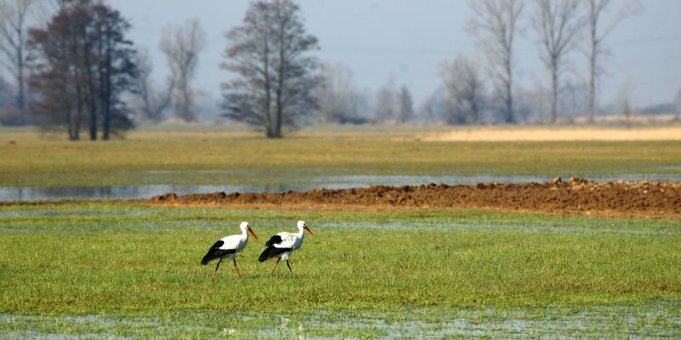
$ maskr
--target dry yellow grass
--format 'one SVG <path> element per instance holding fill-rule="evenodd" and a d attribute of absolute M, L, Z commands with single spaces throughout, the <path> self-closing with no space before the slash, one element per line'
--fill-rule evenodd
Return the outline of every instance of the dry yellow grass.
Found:
<path fill-rule="evenodd" d="M 426 141 L 674 141 L 681 140 L 681 126 L 663 127 L 622 128 L 616 127 L 611 128 L 591 127 L 551 127 L 515 126 L 513 127 L 491 127 L 457 128 L 447 132 L 440 132 L 425 134 L 420 139 Z"/>

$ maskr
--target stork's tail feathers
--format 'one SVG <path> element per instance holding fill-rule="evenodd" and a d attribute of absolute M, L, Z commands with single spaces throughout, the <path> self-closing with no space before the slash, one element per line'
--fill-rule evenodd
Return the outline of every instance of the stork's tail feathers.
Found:
<path fill-rule="evenodd" d="M 207 265 L 210 261 L 232 254 L 236 253 L 236 249 L 220 249 L 224 244 L 223 240 L 219 240 L 211 247 L 201 261 L 201 265 Z"/>
<path fill-rule="evenodd" d="M 211 255 L 213 255 L 210 252 L 206 254 L 201 261 L 201 265 L 207 265 L 210 261 L 214 259 Z"/>
<path fill-rule="evenodd" d="M 259 262 L 263 262 L 270 258 L 279 256 L 280 255 L 284 253 L 292 251 L 292 248 L 280 248 L 272 246 L 267 246 L 263 251 L 260 256 L 259 258 Z"/>
<path fill-rule="evenodd" d="M 263 262 L 270 258 L 272 255 L 273 257 L 273 251 L 276 248 L 270 245 L 266 247 L 259 257 L 259 262 Z"/>

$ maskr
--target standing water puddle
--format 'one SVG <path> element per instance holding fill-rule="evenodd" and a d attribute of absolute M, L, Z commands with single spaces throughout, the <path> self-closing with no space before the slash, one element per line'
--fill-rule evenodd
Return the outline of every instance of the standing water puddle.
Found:
<path fill-rule="evenodd" d="M 454 185 L 464 185 L 482 183 L 502 183 L 506 184 L 535 182 L 540 183 L 550 181 L 552 177 L 538 176 L 501 176 L 493 175 L 459 176 L 446 175 L 442 176 L 392 175 L 339 175 L 335 176 L 311 176 L 289 177 L 278 183 L 258 184 L 226 184 L 204 185 L 136 185 L 102 186 L 46 187 L 34 187 L 30 186 L 18 187 L 8 186 L 0 187 L 0 201 L 39 201 L 81 199 L 90 200 L 105 199 L 143 199 L 171 192 L 181 195 L 188 194 L 221 192 L 230 193 L 237 192 L 262 193 L 296 191 L 305 191 L 324 188 L 329 189 L 342 189 L 380 185 L 396 186 L 411 185 L 419 185 L 432 183 Z M 588 178 L 597 181 L 645 181 L 681 182 L 681 174 L 622 174 L 610 176 L 593 176 Z"/>
<path fill-rule="evenodd" d="M 445 337 L 540 338 L 571 337 L 616 338 L 677 337 L 681 335 L 681 320 L 675 300 L 658 300 L 635 306 L 618 305 L 606 306 L 560 306 L 549 308 L 516 308 L 506 309 L 484 308 L 457 308 L 434 310 L 414 308 L 407 311 L 380 312 L 364 311 L 355 312 L 333 311 L 320 311 L 303 314 L 282 315 L 277 313 L 233 312 L 225 314 L 217 312 L 190 312 L 172 316 L 147 318 L 141 317 L 120 318 L 105 316 L 77 316 L 65 315 L 39 316 L 0 314 L 0 326 L 9 338 L 38 337 L 52 338 L 75 337 L 118 337 L 122 336 L 161 337 L 219 337 L 230 336 L 303 338 L 308 337 L 385 337 L 390 338 L 413 337 Z"/>

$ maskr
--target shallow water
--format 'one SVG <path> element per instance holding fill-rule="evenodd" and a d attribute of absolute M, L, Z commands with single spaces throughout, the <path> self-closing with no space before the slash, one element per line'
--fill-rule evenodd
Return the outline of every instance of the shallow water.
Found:
<path fill-rule="evenodd" d="M 492 175 L 458 176 L 449 175 L 435 176 L 400 175 L 339 175 L 335 176 L 287 176 L 277 183 L 261 184 L 236 184 L 196 185 L 132 185 L 110 186 L 44 187 L 12 187 L 8 186 L 0 187 L 0 201 L 37 201 L 77 199 L 81 200 L 112 199 L 143 199 L 171 192 L 181 195 L 185 194 L 223 192 L 227 193 L 240 192 L 262 193 L 273 192 L 304 191 L 323 188 L 332 189 L 342 189 L 375 185 L 401 186 L 406 185 L 417 185 L 433 183 L 453 185 L 464 184 L 491 183 L 522 183 L 535 182 L 540 183 L 551 181 L 552 177 L 536 176 L 504 176 Z M 590 176 L 589 179 L 597 181 L 652 181 L 681 182 L 681 174 L 620 174 L 609 176 Z"/>
<path fill-rule="evenodd" d="M 190 312 L 166 317 L 139 318 L 131 317 L 123 318 L 95 315 L 78 316 L 66 315 L 40 316 L 0 314 L 0 326 L 7 337 L 47 337 L 62 338 L 66 336 L 92 337 L 167 336 L 212 336 L 303 337 L 359 337 L 376 336 L 392 338 L 399 337 L 449 337 L 453 336 L 518 338 L 537 337 L 571 337 L 620 338 L 635 337 L 639 338 L 676 337 L 681 336 L 681 318 L 676 300 L 657 300 L 642 305 L 582 306 L 562 306 L 547 308 L 514 308 L 508 309 L 482 308 L 457 308 L 432 310 L 419 308 L 405 308 L 399 311 L 384 312 L 364 311 L 357 312 L 325 311 L 291 315 L 253 312 L 225 313 Z"/>

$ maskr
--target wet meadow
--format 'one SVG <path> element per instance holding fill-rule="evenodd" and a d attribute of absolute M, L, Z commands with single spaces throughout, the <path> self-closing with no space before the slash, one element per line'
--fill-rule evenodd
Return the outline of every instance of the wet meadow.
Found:
<path fill-rule="evenodd" d="M 202 206 L 156 206 L 145 200 L 101 200 L 0 202 L 0 333 L 12 337 L 107 337 L 152 336 L 173 337 L 254 336 L 319 337 L 476 336 L 681 337 L 681 245 L 681 221 L 668 219 L 549 215 L 530 212 L 515 213 L 486 210 L 376 210 L 242 209 Z M 212 186 L 304 181 L 308 176 L 406 176 L 406 182 L 420 176 L 535 176 L 542 179 L 554 176 L 677 176 L 681 171 L 681 142 L 423 142 L 417 133 L 401 131 L 338 131 L 327 134 L 304 132 L 280 141 L 265 141 L 249 133 L 212 131 L 156 131 L 150 129 L 110 143 L 71 143 L 20 131 L 0 132 L 0 186 L 78 186 L 175 184 Z M 228 262 L 222 265 L 215 280 L 211 280 L 212 266 L 200 266 L 200 259 L 213 242 L 223 236 L 236 233 L 241 220 L 249 221 L 258 235 L 237 258 L 245 277 L 239 280 Z M 269 235 L 282 230 L 293 231 L 298 219 L 304 219 L 315 233 L 292 257 L 292 273 L 282 266 L 270 274 L 273 262 L 259 263 L 257 257 Z"/>

